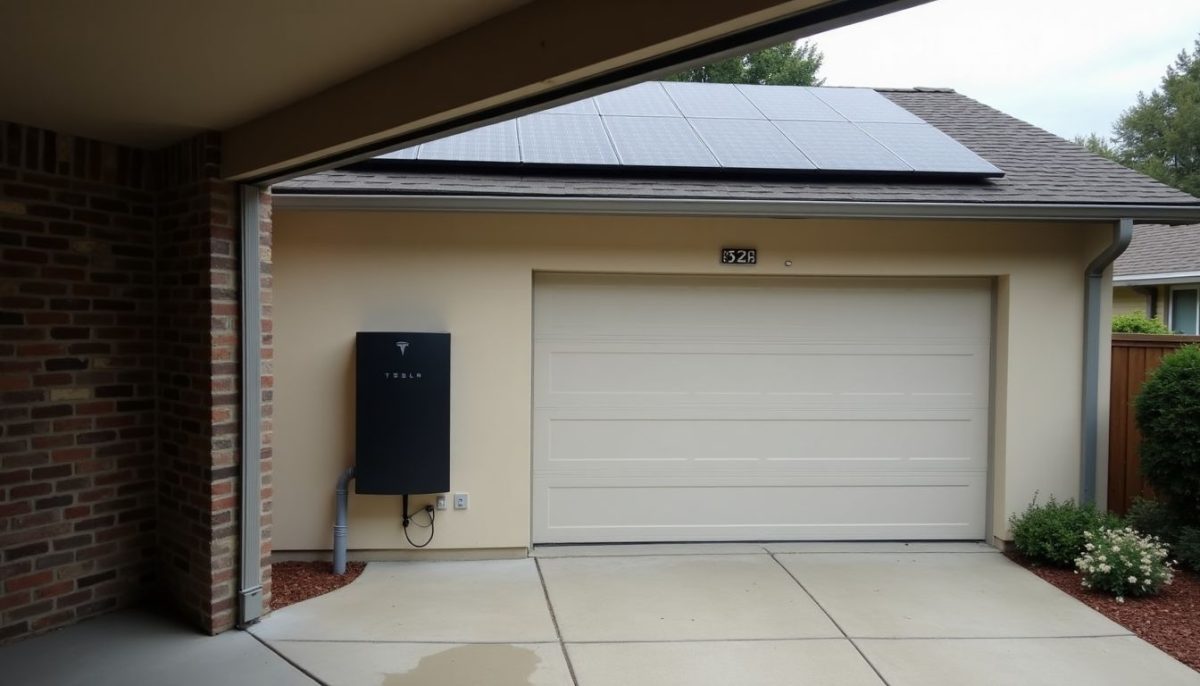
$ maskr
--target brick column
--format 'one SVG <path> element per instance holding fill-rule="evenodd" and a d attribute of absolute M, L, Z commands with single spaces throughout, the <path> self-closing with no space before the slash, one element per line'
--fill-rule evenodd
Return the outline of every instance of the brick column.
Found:
<path fill-rule="evenodd" d="M 164 586 L 194 622 L 212 634 L 232 627 L 236 620 L 238 545 L 238 481 L 240 468 L 238 212 L 236 186 L 219 180 L 219 138 L 213 135 L 200 137 L 166 152 L 164 159 L 164 186 L 159 217 L 159 366 L 160 460 L 158 545 L 162 553 Z M 269 260 L 269 231 L 265 256 Z"/>

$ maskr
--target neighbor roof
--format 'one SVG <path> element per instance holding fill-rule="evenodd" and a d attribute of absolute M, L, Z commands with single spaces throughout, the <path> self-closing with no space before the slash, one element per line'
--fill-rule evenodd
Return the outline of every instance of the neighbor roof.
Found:
<path fill-rule="evenodd" d="M 1171 278 L 1171 275 L 1200 274 L 1200 224 L 1182 225 L 1140 224 L 1135 227 L 1131 244 L 1114 264 L 1114 277 L 1127 279 L 1152 277 Z"/>
<path fill-rule="evenodd" d="M 893 177 L 856 179 L 762 175 L 755 177 L 677 176 L 637 174 L 555 173 L 480 168 L 431 170 L 398 160 L 377 160 L 337 170 L 322 172 L 278 184 L 272 188 L 278 194 L 314 194 L 625 199 L 632 198 L 867 203 L 898 203 L 1040 205 L 1153 206 L 1184 211 L 1193 221 L 1200 218 L 1200 200 L 1089 152 L 1079 146 L 955 92 L 944 89 L 879 90 L 885 97 L 932 125 L 1006 172 L 1003 178 L 967 180 L 905 180 Z"/>

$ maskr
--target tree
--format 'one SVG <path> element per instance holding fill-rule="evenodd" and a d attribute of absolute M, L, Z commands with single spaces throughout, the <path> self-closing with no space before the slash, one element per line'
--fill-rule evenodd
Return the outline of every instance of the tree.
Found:
<path fill-rule="evenodd" d="M 667 81 L 678 81 L 772 85 L 794 85 L 807 86 L 822 85 L 823 79 L 816 78 L 824 57 L 815 44 L 806 41 L 799 43 L 786 43 L 711 64 L 695 67 L 668 77 Z"/>
<path fill-rule="evenodd" d="M 1085 136 L 1076 136 L 1072 141 L 1091 152 L 1116 162 L 1121 162 L 1119 151 L 1114 147 L 1110 141 L 1094 133 Z"/>
<path fill-rule="evenodd" d="M 1111 145 L 1094 134 L 1085 138 L 1077 138 L 1076 142 L 1091 150 L 1193 195 L 1200 195 L 1200 40 L 1196 40 L 1191 54 L 1185 49 L 1168 68 L 1158 88 L 1149 94 L 1139 93 L 1135 104 L 1126 110 L 1115 125 Z"/>

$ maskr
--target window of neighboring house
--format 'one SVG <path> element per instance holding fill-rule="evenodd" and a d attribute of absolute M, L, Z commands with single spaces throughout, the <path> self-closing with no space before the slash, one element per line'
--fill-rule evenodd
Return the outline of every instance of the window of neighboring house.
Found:
<path fill-rule="evenodd" d="M 1200 335 L 1200 292 L 1200 287 L 1196 286 L 1171 288 L 1170 328 L 1176 333 L 1188 335 Z"/>

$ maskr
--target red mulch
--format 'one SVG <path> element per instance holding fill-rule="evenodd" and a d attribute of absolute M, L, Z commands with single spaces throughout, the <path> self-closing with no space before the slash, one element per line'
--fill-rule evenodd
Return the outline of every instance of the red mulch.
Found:
<path fill-rule="evenodd" d="M 277 610 L 292 604 L 325 594 L 353 582 L 365 568 L 366 562 L 348 562 L 345 575 L 340 576 L 333 574 L 331 562 L 310 562 L 290 561 L 271 564 L 271 610 Z"/>
<path fill-rule="evenodd" d="M 1113 597 L 1103 593 L 1082 589 L 1079 577 L 1072 569 L 1061 569 L 1035 565 L 1015 555 L 1011 557 L 1038 576 L 1130 630 L 1143 639 L 1196 670 L 1200 672 L 1200 575 L 1186 571 L 1177 571 L 1172 584 L 1165 587 L 1159 595 L 1139 598 L 1126 598 L 1125 603 L 1118 603 Z"/>

